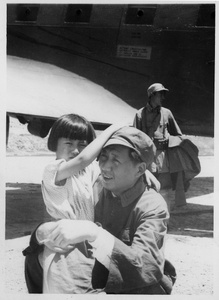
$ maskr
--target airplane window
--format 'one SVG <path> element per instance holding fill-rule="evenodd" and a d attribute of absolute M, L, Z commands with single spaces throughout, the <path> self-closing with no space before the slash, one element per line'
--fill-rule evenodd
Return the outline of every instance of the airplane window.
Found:
<path fill-rule="evenodd" d="M 16 17 L 16 21 L 21 22 L 36 22 L 37 20 L 38 13 L 40 5 L 19 5 L 17 6 Z"/>
<path fill-rule="evenodd" d="M 79 5 L 75 4 L 71 4 L 69 5 L 68 5 L 65 18 L 65 22 L 68 23 L 76 23 L 74 22 L 81 23 L 89 23 L 91 14 L 92 6 L 91 4 L 83 4 Z"/>
<path fill-rule="evenodd" d="M 129 5 L 127 11 L 126 15 L 125 24 L 136 24 L 149 25 L 153 25 L 154 20 L 156 12 L 157 7 L 155 6 L 144 6 L 140 7 L 136 5 Z"/>
<path fill-rule="evenodd" d="M 196 26 L 202 26 L 211 27 L 215 27 L 215 5 L 213 4 L 202 4 L 204 5 L 200 5 L 198 17 Z"/>

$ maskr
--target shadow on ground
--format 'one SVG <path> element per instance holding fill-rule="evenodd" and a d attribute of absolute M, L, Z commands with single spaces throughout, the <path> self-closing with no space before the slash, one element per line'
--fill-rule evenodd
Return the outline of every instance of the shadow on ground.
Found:
<path fill-rule="evenodd" d="M 196 197 L 206 195 L 214 192 L 214 178 L 212 177 L 197 177 L 192 180 L 189 188 L 187 194 L 187 199 L 191 198 L 192 197 Z"/>
<path fill-rule="evenodd" d="M 45 205 L 43 201 L 40 184 L 12 183 L 7 183 L 6 186 L 6 239 L 12 239 L 28 235 L 34 230 L 39 223 L 47 221 L 51 219 L 46 210 Z"/>
<path fill-rule="evenodd" d="M 40 184 L 16 183 L 6 183 L 6 239 L 12 239 L 28 235 L 35 229 L 37 225 L 43 222 L 51 220 L 51 219 L 46 210 L 43 201 Z M 187 203 L 187 210 L 179 210 L 172 213 L 171 214 L 169 225 L 169 233 L 172 234 L 184 235 L 202 237 L 213 237 L 213 206 L 210 202 L 208 206 L 208 200 L 213 192 L 213 177 L 197 177 L 192 180 L 191 184 L 186 196 L 188 200 L 194 199 L 193 203 Z M 199 196 L 201 200 L 195 203 Z"/>
<path fill-rule="evenodd" d="M 169 233 L 171 234 L 184 235 L 198 237 L 213 237 L 213 226 L 214 208 L 213 203 L 214 181 L 214 177 L 197 177 L 192 180 L 189 188 L 186 194 L 187 201 L 187 205 L 186 209 L 178 209 L 172 212 L 171 213 L 169 224 Z"/>

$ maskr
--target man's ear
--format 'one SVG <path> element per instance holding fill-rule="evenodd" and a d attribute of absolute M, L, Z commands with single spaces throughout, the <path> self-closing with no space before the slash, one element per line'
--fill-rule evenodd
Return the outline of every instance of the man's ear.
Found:
<path fill-rule="evenodd" d="M 145 173 L 146 169 L 146 163 L 144 162 L 142 162 L 138 164 L 138 168 L 137 175 L 139 177 Z"/>

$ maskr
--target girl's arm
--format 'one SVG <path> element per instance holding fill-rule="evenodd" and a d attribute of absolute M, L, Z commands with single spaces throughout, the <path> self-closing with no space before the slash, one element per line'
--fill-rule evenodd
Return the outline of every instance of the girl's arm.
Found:
<path fill-rule="evenodd" d="M 117 124 L 113 124 L 105 130 L 94 140 L 79 154 L 74 158 L 67 162 L 61 164 L 57 172 L 55 181 L 56 183 L 61 181 L 73 175 L 73 174 L 77 174 L 80 170 L 82 170 L 90 164 L 97 157 L 103 146 L 111 136 L 111 135 L 125 125 Z"/>

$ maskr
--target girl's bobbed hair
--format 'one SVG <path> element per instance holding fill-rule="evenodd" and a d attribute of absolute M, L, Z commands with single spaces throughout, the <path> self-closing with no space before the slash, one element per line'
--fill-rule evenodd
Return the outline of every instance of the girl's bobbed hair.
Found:
<path fill-rule="evenodd" d="M 83 117 L 76 114 L 68 114 L 62 116 L 56 120 L 51 129 L 48 140 L 48 149 L 51 151 L 55 152 L 57 149 L 57 143 L 59 138 L 66 138 L 74 140 L 86 140 L 88 144 L 92 142 L 96 137 L 95 131 L 91 123 Z"/>

